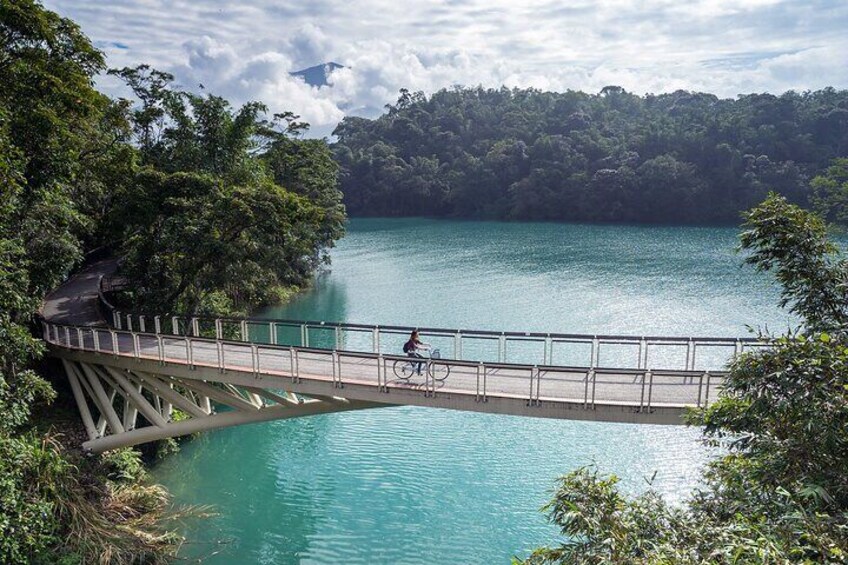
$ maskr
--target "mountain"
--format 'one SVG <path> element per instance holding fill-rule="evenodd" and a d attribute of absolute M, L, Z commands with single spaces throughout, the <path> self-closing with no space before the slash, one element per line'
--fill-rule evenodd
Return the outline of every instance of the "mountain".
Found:
<path fill-rule="evenodd" d="M 300 77 L 309 85 L 315 87 L 321 87 L 328 86 L 327 78 L 332 71 L 343 68 L 343 65 L 333 62 L 328 62 L 290 73 L 291 76 Z"/>

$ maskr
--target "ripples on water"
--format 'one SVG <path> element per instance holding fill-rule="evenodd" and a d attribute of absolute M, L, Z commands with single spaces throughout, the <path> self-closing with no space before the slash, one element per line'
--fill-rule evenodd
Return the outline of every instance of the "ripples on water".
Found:
<path fill-rule="evenodd" d="M 550 496 L 557 475 L 593 462 L 603 471 L 617 473 L 626 492 L 641 492 L 655 471 L 654 487 L 678 503 L 690 493 L 710 452 L 698 442 L 699 432 L 685 428 L 544 420 L 400 406 L 233 428 L 203 435 L 157 468 L 156 477 L 171 489 L 179 503 L 215 504 L 221 516 L 192 526 L 187 556 L 213 556 L 207 563 L 503 563 L 537 545 L 556 541 L 556 532 L 537 510 Z M 734 229 L 479 223 L 412 220 L 356 220 L 333 256 L 333 271 L 310 292 L 286 307 L 267 312 L 266 316 L 388 324 L 595 333 L 702 335 L 743 335 L 745 323 L 784 327 L 792 321 L 776 308 L 776 289 L 765 278 L 739 266 Z"/>

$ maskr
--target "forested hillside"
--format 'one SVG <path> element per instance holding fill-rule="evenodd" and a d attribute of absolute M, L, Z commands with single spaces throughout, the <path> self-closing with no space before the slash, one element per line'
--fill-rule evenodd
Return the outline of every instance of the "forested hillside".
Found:
<path fill-rule="evenodd" d="M 181 541 L 160 518 L 169 505 L 166 491 L 140 481 L 144 473 L 136 451 L 120 450 L 98 457 L 83 457 L 74 435 L 74 423 L 56 420 L 63 415 L 61 388 L 57 405 L 44 407 L 58 396 L 49 382 L 50 368 L 38 363 L 44 351 L 35 318 L 45 294 L 60 283 L 94 251 L 123 259 L 121 270 L 130 282 L 132 306 L 154 310 L 213 311 L 223 314 L 250 308 L 307 282 L 343 231 L 344 212 L 337 186 L 337 169 L 324 140 L 302 140 L 298 134 L 306 126 L 289 113 L 268 117 L 262 103 L 249 103 L 237 109 L 216 95 L 198 96 L 171 87 L 171 76 L 144 66 L 113 71 L 132 88 L 137 100 L 113 100 L 94 89 L 94 79 L 108 68 L 103 56 L 74 22 L 47 10 L 34 0 L 0 0 L 0 233 L 0 563 L 164 563 Z"/>
<path fill-rule="evenodd" d="M 740 212 L 763 200 L 770 189 L 786 196 L 792 202 L 807 205 L 811 179 L 827 168 L 835 157 L 848 155 L 848 91 L 828 88 L 817 92 L 745 95 L 731 101 L 708 94 L 679 91 L 670 94 L 637 96 L 617 87 L 605 87 L 597 96 L 578 92 L 552 93 L 535 90 L 455 88 L 430 95 L 402 91 L 398 102 L 377 120 L 348 117 L 336 129 L 335 155 L 342 169 L 342 189 L 351 215 L 388 216 L 426 215 L 471 218 L 622 222 L 737 223 Z"/>

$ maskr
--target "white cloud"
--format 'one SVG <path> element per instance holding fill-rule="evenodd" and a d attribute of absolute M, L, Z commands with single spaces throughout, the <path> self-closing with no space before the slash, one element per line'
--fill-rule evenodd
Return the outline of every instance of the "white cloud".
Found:
<path fill-rule="evenodd" d="M 638 93 L 692 89 L 730 96 L 745 92 L 848 86 L 848 5 L 840 0 L 746 0 L 695 0 L 687 3 L 674 0 L 576 0 L 567 4 L 554 0 L 433 0 L 424 2 L 313 0 L 309 3 L 249 0 L 237 3 L 227 0 L 111 0 L 46 0 L 46 6 L 78 21 L 108 56 L 111 67 L 146 63 L 173 72 L 187 89 L 200 85 L 237 103 L 260 99 L 275 111 L 291 109 L 312 123 L 317 134 L 328 134 L 340 118 L 347 113 L 375 112 L 396 99 L 400 87 L 429 92 L 455 84 L 532 87 L 551 90 L 578 89 L 594 92 L 612 83 Z M 287 73 L 331 59 L 346 66 L 331 75 L 329 88 L 311 88 Z"/>

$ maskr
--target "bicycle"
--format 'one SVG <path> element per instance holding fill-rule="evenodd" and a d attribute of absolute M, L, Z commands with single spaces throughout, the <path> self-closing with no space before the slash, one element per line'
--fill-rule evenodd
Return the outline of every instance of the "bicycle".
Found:
<path fill-rule="evenodd" d="M 418 364 L 426 364 L 425 370 L 430 377 L 438 381 L 444 381 L 450 373 L 450 365 L 433 361 L 440 359 L 440 349 L 433 349 L 429 351 L 429 356 L 421 358 L 409 358 L 409 360 L 396 360 L 393 366 L 393 372 L 399 379 L 406 380 L 410 379 L 414 374 L 419 374 L 418 369 Z"/>

